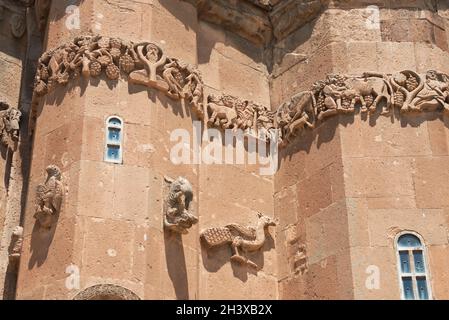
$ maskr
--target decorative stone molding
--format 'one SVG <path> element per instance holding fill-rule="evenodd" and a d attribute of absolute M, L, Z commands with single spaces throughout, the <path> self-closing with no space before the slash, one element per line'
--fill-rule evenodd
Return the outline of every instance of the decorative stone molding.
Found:
<path fill-rule="evenodd" d="M 188 101 L 193 111 L 211 127 L 250 130 L 256 133 L 260 130 L 278 129 L 280 146 L 285 146 L 305 128 L 313 128 L 328 117 L 341 113 L 355 113 L 358 108 L 361 113 L 374 113 L 381 101 L 385 101 L 380 114 L 388 115 L 394 107 L 400 108 L 401 112 L 449 111 L 449 75 L 431 70 L 424 76 L 408 69 L 395 74 L 382 74 L 369 72 L 359 75 L 348 75 L 332 74 L 327 76 L 325 80 L 315 82 L 310 90 L 297 93 L 283 103 L 274 111 L 251 101 L 223 94 L 219 96 L 209 95 L 204 98 L 204 85 L 199 71 L 193 66 L 183 63 L 177 59 L 167 57 L 160 47 L 150 42 L 132 43 L 117 39 L 98 36 L 80 36 L 70 43 L 44 53 L 40 59 L 36 76 L 34 92 L 39 97 L 51 92 L 57 84 L 64 85 L 71 79 L 82 75 L 87 78 L 96 77 L 103 73 L 111 80 L 116 80 L 122 75 L 132 83 L 158 90 L 174 100 L 184 99 Z"/>
<path fill-rule="evenodd" d="M 262 5 L 263 1 L 254 0 L 250 1 L 209 0 L 201 0 L 197 2 L 198 17 L 203 20 L 211 23 L 224 26 L 227 29 L 256 44 L 265 45 L 271 42 L 272 36 L 272 28 L 267 14 L 265 9 L 270 7 Z"/>
<path fill-rule="evenodd" d="M 405 70 L 395 74 L 383 74 L 367 72 L 360 76 L 351 76 L 335 74 L 328 75 L 325 80 L 315 82 L 310 91 L 301 92 L 295 95 L 277 109 L 275 127 L 280 130 L 280 138 L 283 145 L 288 143 L 302 131 L 305 127 L 314 128 L 316 124 L 323 121 L 329 117 L 340 113 L 345 114 L 354 114 L 358 108 L 361 113 L 377 113 L 379 102 L 384 101 L 383 109 L 379 111 L 383 115 L 389 115 L 394 107 L 399 108 L 401 113 L 406 113 L 432 111 L 449 113 L 449 75 L 432 70 L 428 71 L 425 76 L 409 70 Z"/>
<path fill-rule="evenodd" d="M 60 210 L 64 192 L 63 189 L 63 185 L 61 181 L 61 171 L 56 165 L 50 165 L 46 168 L 47 176 L 46 181 L 42 184 L 38 184 L 36 191 L 36 201 L 34 218 L 36 218 L 42 229 L 51 229 L 53 222 L 53 218 L 58 214 Z"/>
<path fill-rule="evenodd" d="M 17 38 L 21 38 L 25 33 L 26 29 L 26 20 L 24 15 L 17 14 L 13 14 L 10 18 L 10 24 L 12 35 Z"/>
<path fill-rule="evenodd" d="M 276 40 L 281 40 L 288 36 L 291 33 L 315 19 L 321 13 L 324 8 L 324 1 L 316 0 L 289 0 L 285 1 L 280 1 L 273 9 L 269 14 L 270 20 L 272 25 L 273 35 Z"/>
<path fill-rule="evenodd" d="M 230 244 L 232 252 L 231 260 L 248 265 L 257 269 L 259 268 L 254 262 L 250 261 L 247 257 L 240 254 L 239 250 L 243 251 L 244 253 L 257 251 L 261 249 L 265 243 L 269 225 L 270 226 L 276 226 L 276 222 L 271 218 L 260 213 L 258 213 L 258 221 L 256 227 L 247 227 L 234 223 L 221 227 L 214 227 L 203 230 L 200 235 L 200 239 L 208 249 L 214 247 Z"/>
<path fill-rule="evenodd" d="M 39 31 L 44 32 L 47 24 L 48 17 L 50 10 L 52 0 L 18 0 L 19 3 L 24 6 L 34 8 L 34 12 L 36 19 L 37 24 Z"/>
<path fill-rule="evenodd" d="M 1 143 L 5 146 L 10 148 L 14 151 L 16 148 L 19 137 L 20 127 L 20 121 L 22 113 L 16 108 L 10 106 L 4 102 L 0 102 L 0 137 Z"/>
<path fill-rule="evenodd" d="M 4 20 L 8 26 L 14 38 L 22 38 L 26 31 L 26 10 L 25 3 L 22 1 L 0 0 L 0 21 Z"/>
<path fill-rule="evenodd" d="M 164 229 L 181 234 L 188 234 L 188 229 L 198 222 L 198 218 L 196 216 L 189 212 L 189 208 L 190 204 L 193 199 L 193 191 L 190 183 L 185 177 L 179 177 L 175 180 L 168 177 L 164 177 L 165 182 L 168 184 L 169 188 L 165 203 L 164 222 Z"/>
<path fill-rule="evenodd" d="M 117 80 L 122 75 L 128 78 L 131 83 L 139 84 L 162 91 L 172 99 L 185 99 L 190 102 L 194 111 L 202 115 L 203 85 L 200 73 L 197 69 L 174 58 L 167 57 L 160 47 L 153 43 L 147 42 L 137 43 L 127 42 L 117 38 L 108 38 L 100 36 L 79 36 L 69 43 L 44 53 L 39 60 L 35 82 L 34 93 L 38 96 L 42 96 L 54 90 L 56 85 L 66 85 L 68 81 L 81 75 L 86 78 L 99 76 L 103 73 L 111 80 Z"/>
<path fill-rule="evenodd" d="M 9 261 L 12 263 L 16 263 L 20 260 L 23 241 L 23 227 L 19 226 L 16 226 L 13 230 L 12 236 L 11 237 L 11 241 L 8 252 L 9 252 Z"/>
<path fill-rule="evenodd" d="M 249 0 L 240 1 L 219 0 L 183 0 L 191 3 L 197 7 L 199 19 L 222 26 L 227 29 L 256 44 L 267 45 L 274 39 L 281 40 L 295 30 L 316 18 L 328 2 L 327 0 Z"/>
<path fill-rule="evenodd" d="M 230 129 L 228 128 L 246 130 L 250 129 L 256 132 L 259 130 L 264 129 L 268 130 L 274 128 L 274 112 L 263 106 L 252 101 L 242 99 L 224 94 L 217 97 L 213 95 L 209 95 L 207 99 L 207 122 L 209 126 Z"/>
<path fill-rule="evenodd" d="M 126 288 L 117 285 L 109 284 L 98 284 L 100 285 L 95 285 L 88 288 L 77 294 L 72 300 L 141 300 L 138 296 L 130 290 Z"/>

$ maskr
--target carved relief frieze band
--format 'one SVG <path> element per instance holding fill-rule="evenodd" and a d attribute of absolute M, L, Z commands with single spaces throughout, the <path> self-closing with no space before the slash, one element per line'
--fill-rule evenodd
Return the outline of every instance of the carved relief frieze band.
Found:
<path fill-rule="evenodd" d="M 159 46 L 150 42 L 131 43 L 120 39 L 97 36 L 80 36 L 69 43 L 44 53 L 39 61 L 34 90 L 36 96 L 41 97 L 54 90 L 57 85 L 66 85 L 68 81 L 81 75 L 86 78 L 99 76 L 104 73 L 109 80 L 117 80 L 122 76 L 130 82 L 160 91 L 172 99 L 178 100 L 185 99 L 200 119 L 204 119 L 208 126 L 225 129 L 240 129 L 254 132 L 278 129 L 280 146 L 285 146 L 306 128 L 312 129 L 329 117 L 339 114 L 354 114 L 358 109 L 362 113 L 377 113 L 388 115 L 396 106 L 402 113 L 411 112 L 438 111 L 449 112 L 449 75 L 432 70 L 422 75 L 408 69 L 391 75 L 369 72 L 359 75 L 330 74 L 323 80 L 316 81 L 309 90 L 295 94 L 273 111 L 266 107 L 251 101 L 228 95 L 205 95 L 201 73 L 193 66 L 167 56 Z M 267 134 L 268 139 L 274 135 Z"/>
<path fill-rule="evenodd" d="M 99 76 L 104 73 L 109 80 L 117 80 L 122 75 L 132 83 L 146 86 L 163 92 L 172 99 L 185 99 L 190 103 L 194 111 L 201 115 L 202 111 L 201 105 L 203 100 L 203 85 L 200 73 L 196 68 L 177 59 L 168 57 L 156 44 L 149 42 L 136 43 L 124 41 L 120 39 L 97 36 L 81 36 L 76 38 L 71 42 L 44 53 L 39 60 L 35 82 L 34 93 L 38 96 L 43 96 L 54 90 L 57 85 L 66 85 L 72 79 L 82 76 L 86 78 Z"/>
<path fill-rule="evenodd" d="M 277 110 L 275 120 L 275 128 L 280 130 L 280 138 L 283 145 L 287 144 L 305 128 L 314 128 L 325 119 L 338 114 L 354 114 L 358 110 L 362 113 L 379 113 L 387 116 L 391 114 L 394 108 L 398 108 L 402 114 L 407 113 L 431 111 L 449 113 L 449 76 L 434 70 L 428 71 L 424 76 L 413 71 L 407 70 L 395 74 L 382 74 L 371 72 L 353 76 L 334 74 L 328 75 L 325 80 L 316 81 L 310 91 L 299 92 L 282 104 Z"/>

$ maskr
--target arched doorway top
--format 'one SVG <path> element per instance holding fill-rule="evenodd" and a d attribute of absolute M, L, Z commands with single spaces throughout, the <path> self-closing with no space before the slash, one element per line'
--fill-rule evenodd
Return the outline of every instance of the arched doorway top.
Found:
<path fill-rule="evenodd" d="M 75 296 L 72 300 L 141 300 L 135 293 L 128 289 L 117 285 L 109 284 L 99 284 L 87 288 L 82 291 Z"/>

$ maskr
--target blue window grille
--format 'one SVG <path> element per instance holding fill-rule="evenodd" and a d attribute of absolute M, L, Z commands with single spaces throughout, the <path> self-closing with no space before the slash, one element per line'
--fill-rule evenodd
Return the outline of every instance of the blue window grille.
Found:
<path fill-rule="evenodd" d="M 430 299 L 430 287 L 429 278 L 427 271 L 424 246 L 419 238 L 413 234 L 407 233 L 400 236 L 397 241 L 397 252 L 398 260 L 402 295 L 402 299 L 409 300 L 426 300 Z"/>
<path fill-rule="evenodd" d="M 117 163 L 122 164 L 122 151 L 123 129 L 123 123 L 121 119 L 117 117 L 113 116 L 107 119 L 106 124 L 106 142 L 104 159 L 106 162 Z"/>

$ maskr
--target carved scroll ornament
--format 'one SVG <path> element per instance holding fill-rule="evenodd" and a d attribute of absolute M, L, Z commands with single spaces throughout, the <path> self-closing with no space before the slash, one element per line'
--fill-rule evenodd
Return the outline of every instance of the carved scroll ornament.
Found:
<path fill-rule="evenodd" d="M 54 218 L 59 213 L 63 197 L 63 185 L 61 181 L 61 171 L 56 165 L 49 165 L 46 169 L 47 177 L 45 182 L 37 186 L 36 193 L 36 201 L 34 218 L 37 220 L 42 229 L 50 229 L 52 226 Z"/>
<path fill-rule="evenodd" d="M 246 256 L 242 256 L 239 251 L 243 251 L 244 253 L 257 251 L 261 249 L 265 243 L 269 225 L 270 226 L 276 226 L 276 222 L 271 218 L 262 214 L 258 213 L 258 221 L 256 227 L 249 227 L 234 223 L 221 227 L 214 227 L 203 230 L 200 235 L 200 238 L 207 248 L 225 245 L 230 245 L 232 252 L 231 260 L 240 263 L 246 264 L 257 269 L 259 268 L 255 263 L 249 260 Z"/>

